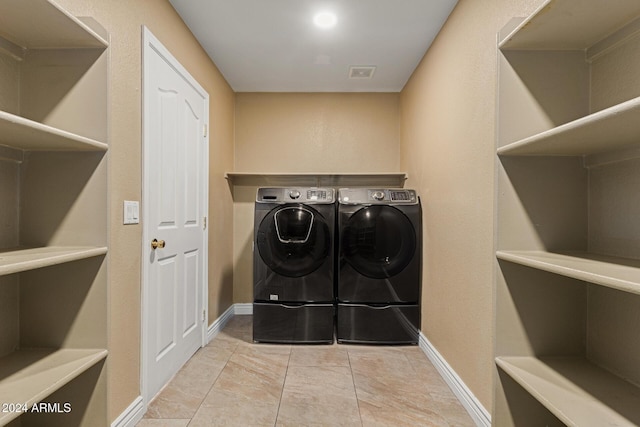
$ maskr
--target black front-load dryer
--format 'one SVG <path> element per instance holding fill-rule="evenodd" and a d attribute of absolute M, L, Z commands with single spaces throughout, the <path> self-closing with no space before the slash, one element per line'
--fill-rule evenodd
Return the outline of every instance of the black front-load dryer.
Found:
<path fill-rule="evenodd" d="M 414 190 L 402 189 L 358 189 L 339 189 L 338 206 L 339 255 L 337 294 L 337 342 L 389 344 L 417 344 L 420 324 L 421 277 L 422 249 L 421 204 Z"/>
<path fill-rule="evenodd" d="M 253 338 L 255 342 L 295 343 L 333 343 L 335 310 L 334 277 L 335 191 L 329 188 L 258 188 L 255 206 L 254 229 L 254 270 Z"/>

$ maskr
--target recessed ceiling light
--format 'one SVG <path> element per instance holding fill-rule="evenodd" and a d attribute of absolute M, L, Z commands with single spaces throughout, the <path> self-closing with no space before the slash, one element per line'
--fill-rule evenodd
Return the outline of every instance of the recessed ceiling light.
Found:
<path fill-rule="evenodd" d="M 320 12 L 314 16 L 313 21 L 316 26 L 320 28 L 326 29 L 334 27 L 337 23 L 337 19 L 336 15 L 330 12 Z"/>

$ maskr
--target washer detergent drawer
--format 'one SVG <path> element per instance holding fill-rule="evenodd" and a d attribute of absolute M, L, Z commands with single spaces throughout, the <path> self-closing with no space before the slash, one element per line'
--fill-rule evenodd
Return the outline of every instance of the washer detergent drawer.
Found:
<path fill-rule="evenodd" d="M 335 308 L 333 304 L 303 304 L 297 305 L 262 303 L 253 303 L 253 341 L 258 342 L 287 343 L 333 343 Z"/>
<path fill-rule="evenodd" d="M 396 305 L 376 306 L 357 304 L 338 304 L 337 315 L 337 342 L 342 343 L 392 344 L 417 344 L 420 324 L 420 305 Z"/>

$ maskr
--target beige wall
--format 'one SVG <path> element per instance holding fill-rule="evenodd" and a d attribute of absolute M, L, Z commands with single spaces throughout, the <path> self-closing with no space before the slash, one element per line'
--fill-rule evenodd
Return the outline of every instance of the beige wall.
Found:
<path fill-rule="evenodd" d="M 308 172 L 331 173 L 380 172 L 398 172 L 400 163 L 399 142 L 399 93 L 237 93 L 236 98 L 235 150 L 235 172 L 303 173 Z M 234 303 L 247 303 L 253 301 L 252 276 L 253 203 L 255 199 L 256 187 L 243 186 L 234 188 Z"/>
<path fill-rule="evenodd" d="M 533 12 L 543 0 L 498 0 L 487 2 L 460 0 L 441 32 L 401 93 L 401 169 L 408 171 L 409 180 L 405 186 L 417 188 L 423 201 L 424 246 L 422 331 L 488 410 L 492 409 L 493 347 L 494 216 L 494 185 L 496 94 L 496 67 L 497 61 L 496 34 L 513 17 L 523 17 Z"/>
<path fill-rule="evenodd" d="M 397 172 L 399 165 L 399 97 L 397 93 L 237 93 L 236 102 L 235 172 L 269 172 L 284 173 L 307 172 Z"/>
<path fill-rule="evenodd" d="M 110 245 L 109 258 L 109 311 L 110 323 L 109 346 L 109 416 L 112 421 L 140 394 L 140 319 L 141 225 L 122 226 L 122 200 L 141 200 L 141 26 L 145 24 L 210 94 L 210 228 L 209 313 L 210 321 L 217 318 L 232 302 L 232 255 L 229 249 L 232 243 L 230 228 L 233 212 L 231 194 L 224 179 L 224 173 L 233 167 L 233 116 L 234 94 L 211 61 L 166 0 L 142 1 L 110 0 L 59 0 L 60 4 L 76 16 L 91 16 L 103 25 L 111 35 L 109 83 L 110 87 L 109 160 Z"/>

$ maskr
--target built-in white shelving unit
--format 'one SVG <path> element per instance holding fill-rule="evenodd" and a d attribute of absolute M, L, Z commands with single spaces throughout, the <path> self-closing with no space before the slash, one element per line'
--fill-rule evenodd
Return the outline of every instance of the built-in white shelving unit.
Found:
<path fill-rule="evenodd" d="M 538 400 L 564 424 L 574 426 L 596 427 L 607 426 L 636 426 L 640 424 L 640 393 L 638 388 L 583 358 L 570 357 L 562 358 L 505 357 L 498 357 L 495 363 L 528 392 Z"/>
<path fill-rule="evenodd" d="M 14 45 L 22 51 L 33 49 L 68 49 L 91 48 L 108 48 L 108 42 L 105 37 L 53 2 L 45 0 L 30 0 L 28 1 L 3 1 L 3 12 L 0 18 L 0 32 L 3 38 Z"/>
<path fill-rule="evenodd" d="M 636 225 L 640 208 L 640 89 L 635 81 L 640 65 L 640 3 L 635 1 L 577 0 L 547 0 L 529 17 L 509 23 L 499 38 L 498 115 L 498 187 L 496 311 L 496 382 L 493 424 L 503 426 L 538 425 L 611 426 L 640 426 L 640 330 L 632 326 L 640 316 L 640 226 Z"/>
<path fill-rule="evenodd" d="M 497 258 L 503 260 L 556 274 L 640 295 L 640 260 L 627 259 L 588 253 L 581 253 L 575 252 L 567 254 L 538 251 L 496 251 Z"/>
<path fill-rule="evenodd" d="M 533 50 L 544 51 L 563 50 L 584 51 L 588 53 L 591 49 L 603 46 L 613 40 L 619 40 L 621 36 L 628 35 L 626 26 L 638 19 L 638 4 L 632 0 L 610 2 L 604 1 L 590 1 L 586 4 L 584 0 L 545 0 L 533 14 L 523 20 L 512 30 L 506 33 L 499 43 L 500 50 Z"/>
<path fill-rule="evenodd" d="M 19 415 L 21 411 L 27 412 L 35 404 L 46 398 L 99 362 L 105 359 L 107 355 L 107 350 L 87 350 L 69 349 L 51 350 L 32 349 L 17 351 L 0 359 L 0 401 L 4 403 L 12 402 L 18 410 L 8 410 L 0 413 L 0 424 L 3 425 Z"/>
<path fill-rule="evenodd" d="M 108 254 L 107 253 L 107 247 L 60 247 L 50 246 L 40 248 L 22 249 L 0 252 L 0 276 L 46 267 Z"/>
<path fill-rule="evenodd" d="M 5 0 L 0 7 L 0 117 L 0 296 L 0 402 L 7 405 L 0 414 L 0 425 L 19 426 L 108 426 L 106 398 L 107 318 L 106 256 L 107 252 L 107 99 L 108 35 L 93 19 L 77 19 L 51 0 Z M 43 402 L 71 405 L 59 413 L 30 411 L 33 405 Z"/>
<path fill-rule="evenodd" d="M 0 144 L 24 150 L 32 150 L 55 151 L 61 150 L 80 151 L 105 151 L 109 148 L 105 143 L 81 136 L 18 116 L 8 113 L 0 111 Z"/>
<path fill-rule="evenodd" d="M 637 148 L 637 136 L 640 132 L 640 97 L 634 99 L 567 123 L 500 147 L 498 151 L 498 155 L 551 155 L 574 156 L 595 154 L 633 148 Z"/>

